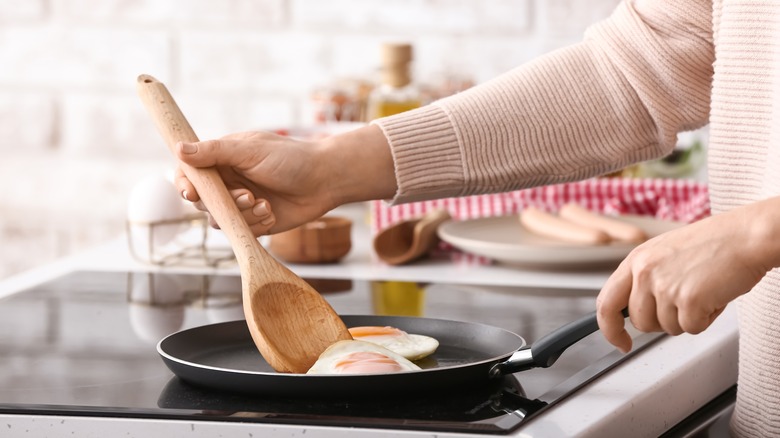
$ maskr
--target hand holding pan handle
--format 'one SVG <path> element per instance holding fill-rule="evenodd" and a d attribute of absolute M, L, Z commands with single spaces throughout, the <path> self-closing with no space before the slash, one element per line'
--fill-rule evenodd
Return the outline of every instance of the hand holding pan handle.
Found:
<path fill-rule="evenodd" d="M 587 336 L 599 329 L 595 310 L 587 315 L 577 320 L 567 324 L 546 335 L 529 346 L 519 349 L 506 361 L 495 364 L 489 371 L 491 377 L 497 377 L 538 367 L 547 368 L 554 364 L 565 350 Z M 624 318 L 628 316 L 628 308 L 622 310 Z"/>

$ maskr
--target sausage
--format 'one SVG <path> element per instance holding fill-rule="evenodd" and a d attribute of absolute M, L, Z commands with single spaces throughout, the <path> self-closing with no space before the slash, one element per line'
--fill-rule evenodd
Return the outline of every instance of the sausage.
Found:
<path fill-rule="evenodd" d="M 560 240 L 578 243 L 596 245 L 606 244 L 610 242 L 611 238 L 607 233 L 595 228 L 581 225 L 561 218 L 553 214 L 548 213 L 533 207 L 527 207 L 520 214 L 520 223 L 531 232 L 544 236 Z"/>
<path fill-rule="evenodd" d="M 612 239 L 623 242 L 640 243 L 648 239 L 647 234 L 642 229 L 635 225 L 597 213 L 591 211 L 577 204 L 569 203 L 562 206 L 559 210 L 558 215 L 564 219 L 580 225 L 600 230 L 608 234 Z"/>

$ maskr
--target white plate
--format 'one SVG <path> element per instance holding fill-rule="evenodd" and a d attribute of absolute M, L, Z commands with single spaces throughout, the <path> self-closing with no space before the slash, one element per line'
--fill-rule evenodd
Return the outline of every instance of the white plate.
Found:
<path fill-rule="evenodd" d="M 444 241 L 463 251 L 487 257 L 503 263 L 552 268 L 562 268 L 616 265 L 625 258 L 636 245 L 635 244 L 614 242 L 607 245 L 583 245 L 566 242 L 538 235 L 529 231 L 520 223 L 518 215 L 459 221 L 450 221 L 441 225 L 438 230 L 439 237 Z M 639 226 L 651 237 L 684 225 L 683 223 L 659 220 L 651 217 L 625 215 L 613 217 Z"/>

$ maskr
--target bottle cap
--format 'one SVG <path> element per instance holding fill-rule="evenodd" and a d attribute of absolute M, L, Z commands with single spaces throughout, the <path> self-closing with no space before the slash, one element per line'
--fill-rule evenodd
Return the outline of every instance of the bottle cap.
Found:
<path fill-rule="evenodd" d="M 390 67 L 406 64 L 412 61 L 413 55 L 413 49 L 411 44 L 407 43 L 386 43 L 381 46 L 381 62 L 383 66 Z"/>

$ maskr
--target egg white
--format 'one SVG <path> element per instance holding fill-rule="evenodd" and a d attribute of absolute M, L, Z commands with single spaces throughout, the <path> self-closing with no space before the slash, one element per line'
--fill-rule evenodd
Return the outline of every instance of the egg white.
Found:
<path fill-rule="evenodd" d="M 399 329 L 397 334 L 384 334 L 360 336 L 353 335 L 353 339 L 374 343 L 394 352 L 412 361 L 418 360 L 433 354 L 439 346 L 439 342 L 434 338 L 428 336 L 416 334 L 409 334 Z"/>
<path fill-rule="evenodd" d="M 351 354 L 359 352 L 369 352 L 381 354 L 397 362 L 401 369 L 400 371 L 410 371 L 421 370 L 421 368 L 402 356 L 395 353 L 379 345 L 373 343 L 356 340 L 343 340 L 335 343 L 329 347 L 322 353 L 314 364 L 307 372 L 307 374 L 344 374 L 335 368 L 337 364 Z"/>

